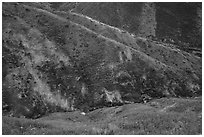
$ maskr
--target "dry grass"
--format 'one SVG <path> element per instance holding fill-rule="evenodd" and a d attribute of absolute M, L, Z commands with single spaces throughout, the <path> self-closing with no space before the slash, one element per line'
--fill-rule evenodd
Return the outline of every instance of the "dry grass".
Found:
<path fill-rule="evenodd" d="M 69 112 L 63 113 L 59 112 L 48 115 L 39 119 L 34 120 L 21 118 L 3 117 L 3 134 L 41 134 L 57 135 L 60 134 L 68 135 L 73 134 L 93 134 L 97 135 L 124 134 L 151 134 L 151 135 L 155 134 L 159 135 L 163 134 L 174 135 L 185 134 L 189 135 L 202 134 L 202 120 L 201 116 L 202 112 L 201 98 L 197 99 L 170 99 L 162 98 L 164 99 L 154 100 L 158 106 L 151 106 L 151 102 L 147 104 L 130 104 L 117 107 L 110 107 L 98 109 L 88 113 L 85 115 L 81 115 L 79 111 L 73 112 Z M 162 111 L 165 107 L 169 107 L 166 111 Z M 176 105 L 171 105 L 176 103 Z"/>

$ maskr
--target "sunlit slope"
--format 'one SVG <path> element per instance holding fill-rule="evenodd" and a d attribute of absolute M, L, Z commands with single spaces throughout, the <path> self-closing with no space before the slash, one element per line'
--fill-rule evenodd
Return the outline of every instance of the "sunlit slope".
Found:
<path fill-rule="evenodd" d="M 33 120 L 21 118 L 15 118 L 7 117 L 3 116 L 3 120 L 2 131 L 3 134 L 14 134 L 41 135 L 45 134 L 52 135 L 52 134 L 59 135 L 59 134 L 68 135 L 74 134 L 75 135 L 94 135 L 112 135 L 110 134 L 119 135 L 141 135 L 139 134 L 145 135 L 149 134 L 164 135 L 191 135 L 202 134 L 202 121 L 201 114 L 202 110 L 201 103 L 202 102 L 201 98 L 195 99 L 182 99 L 172 98 L 170 99 L 164 98 L 152 101 L 147 104 L 130 104 L 117 107 L 109 107 L 98 109 L 86 114 L 87 115 L 82 115 L 79 111 L 71 112 L 64 112 L 66 113 L 59 112 L 47 115 L 39 119 Z"/>

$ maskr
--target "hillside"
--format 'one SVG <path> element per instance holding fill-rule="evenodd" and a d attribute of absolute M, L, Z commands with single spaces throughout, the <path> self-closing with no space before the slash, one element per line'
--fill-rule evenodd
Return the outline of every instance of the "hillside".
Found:
<path fill-rule="evenodd" d="M 116 107 L 104 108 L 96 110 L 86 114 L 87 115 L 82 115 L 79 111 L 62 113 L 60 112 L 50 114 L 39 119 L 34 120 L 19 118 L 15 118 L 3 117 L 3 134 L 8 135 L 6 134 L 31 135 L 64 135 L 68 134 L 73 135 L 87 134 L 92 135 L 123 135 L 125 134 L 132 135 L 136 134 L 141 135 L 159 135 L 178 135 L 187 134 L 189 135 L 202 134 L 201 102 L 201 98 L 193 99 L 175 99 L 177 98 L 168 99 L 162 98 L 164 99 L 155 100 L 150 102 L 146 104 L 132 104 Z"/>
<path fill-rule="evenodd" d="M 202 44 L 201 40 L 202 38 L 202 4 L 198 2 L 160 2 L 156 3 L 146 2 L 121 2 L 113 3 L 115 2 L 103 3 L 96 2 L 88 3 L 84 3 L 77 2 L 73 3 L 50 3 L 50 6 L 57 10 L 64 11 L 71 11 L 85 15 L 86 15 L 102 22 L 128 31 L 138 36 L 151 38 L 156 39 L 160 41 L 164 41 L 168 43 L 176 44 L 178 48 L 180 48 L 189 52 L 193 52 L 192 47 L 201 52 Z"/>
<path fill-rule="evenodd" d="M 182 98 L 190 98 L 183 101 L 194 101 L 194 98 L 202 96 L 202 71 L 201 58 L 190 53 L 180 50 L 173 45 L 137 36 L 126 31 L 101 22 L 79 13 L 72 11 L 68 12 L 53 10 L 48 3 L 3 3 L 2 12 L 3 21 L 2 69 L 2 83 L 3 123 L 3 134 L 44 134 L 44 130 L 49 134 L 111 134 L 108 130 L 104 131 L 104 127 L 99 127 L 95 125 L 96 124 L 107 126 L 108 121 L 103 121 L 97 113 L 100 110 L 109 115 L 118 108 L 122 109 L 127 107 L 127 110 L 123 110 L 121 117 L 130 111 L 130 116 L 136 113 L 133 108 L 141 108 L 141 116 L 145 113 L 144 109 L 150 109 L 147 116 L 154 112 L 155 108 L 146 104 L 142 104 L 161 98 L 174 98 L 178 101 Z M 74 123 L 64 122 L 57 117 L 51 120 L 52 115 L 58 115 L 58 111 L 60 117 L 74 116 L 80 118 L 83 111 L 91 117 L 82 117 L 82 123 L 87 124 L 95 117 L 94 125 L 86 128 L 96 128 L 96 131 L 86 131 L 85 125 L 79 123 L 74 121 Z M 25 124 L 30 123 L 35 126 L 30 129 L 17 129 L 13 131 L 7 131 L 9 127 L 17 128 L 18 124 Z M 196 131 L 179 131 L 178 134 L 200 134 L 200 126 L 195 123 Z M 160 131 L 154 133 L 152 129 L 149 134 L 177 134 L 177 131 L 168 132 L 164 133 Z M 52 126 L 56 123 L 61 126 L 59 130 L 52 131 Z M 171 115 L 176 118 L 177 112 L 172 114 L 165 112 L 164 117 Z M 77 131 L 65 128 L 66 127 L 72 125 L 74 129 L 76 124 Z M 192 112 L 193 120 L 197 121 L 197 113 Z M 160 115 L 160 108 L 156 108 L 155 113 Z M 119 134 L 128 134 L 128 131 L 124 130 Z M 30 130 L 34 128 L 38 130 L 36 133 Z M 149 132 L 145 131 L 140 131 L 142 135 Z M 119 121 L 120 117 L 115 117 L 114 120 Z M 135 130 L 132 134 L 140 134 Z M 113 129 L 113 134 L 118 133 Z M 185 114 L 187 120 L 190 117 Z M 118 128 L 118 125 L 110 128 Z M 199 117 L 201 109 L 199 107 Z M 201 106 L 200 100 L 198 107 Z M 183 112 L 177 115 L 183 115 Z"/>

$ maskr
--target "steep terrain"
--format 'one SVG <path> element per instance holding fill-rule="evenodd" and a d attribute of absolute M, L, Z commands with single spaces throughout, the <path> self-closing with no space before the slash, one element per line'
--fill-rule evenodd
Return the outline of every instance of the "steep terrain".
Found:
<path fill-rule="evenodd" d="M 3 123 L 5 123 L 4 134 L 24 134 L 24 129 L 22 132 L 17 130 L 10 132 L 6 130 L 7 126 L 16 126 L 15 121 L 22 117 L 35 119 L 54 112 L 67 112 L 59 115 L 80 115 L 80 111 L 87 112 L 92 119 L 97 111 L 103 110 L 107 115 L 111 115 L 112 111 L 116 107 L 103 109 L 103 107 L 124 105 L 124 108 L 131 110 L 141 105 L 142 110 L 149 106 L 133 103 L 142 103 L 154 99 L 165 97 L 192 97 L 201 96 L 202 92 L 201 82 L 202 80 L 202 73 L 201 58 L 178 49 L 174 45 L 153 41 L 149 39 L 136 36 L 124 30 L 119 29 L 95 20 L 82 14 L 71 12 L 66 12 L 53 10 L 47 4 L 33 3 L 3 3 L 3 25 L 2 68 L 3 74 L 2 78 L 3 112 Z M 47 121 L 39 119 L 43 124 L 43 130 L 49 130 L 48 134 L 52 134 L 51 128 L 45 124 L 52 125 L 60 123 L 64 129 L 69 123 L 57 119 L 49 122 L 50 116 Z M 83 129 L 83 124 L 73 123 L 86 134 L 92 133 Z M 30 120 L 25 119 L 25 123 L 37 124 L 34 128 L 42 126 Z M 95 134 L 102 134 L 100 132 L 108 132 L 94 126 L 97 130 Z M 63 131 L 64 134 L 75 134 L 75 131 Z M 6 124 L 5 121 L 14 121 L 14 125 Z M 26 134 L 34 134 L 36 133 L 25 130 Z M 192 134 L 197 134 L 201 131 L 192 131 Z M 36 134 L 41 134 L 45 131 L 39 131 Z M 193 120 L 197 121 L 197 113 Z M 7 116 L 13 116 L 19 118 L 10 118 Z M 53 134 L 60 134 L 60 130 Z M 172 135 L 178 132 L 172 131 Z M 122 112 L 126 113 L 129 112 L 125 110 Z M 93 128 L 91 125 L 86 128 Z M 136 112 L 131 111 L 131 115 Z M 99 119 L 96 123 L 103 120 Z M 125 130 L 123 134 L 127 134 Z M 111 112 L 105 112 L 110 110 Z"/>
<path fill-rule="evenodd" d="M 57 10 L 66 11 L 72 11 L 86 15 L 102 22 L 128 31 L 138 36 L 147 37 L 170 43 L 175 44 L 180 48 L 189 52 L 199 52 L 199 56 L 201 51 L 202 45 L 201 38 L 202 40 L 202 3 L 198 2 L 162 2 L 158 3 L 142 2 L 131 2 L 105 3 L 81 3 L 74 2 L 76 3 L 50 3 L 50 6 Z"/>
<path fill-rule="evenodd" d="M 132 3 L 128 2 L 116 2 L 118 3 L 112 2 L 107 3 L 103 2 L 91 2 L 87 3 L 59 3 L 57 4 L 53 3 L 49 6 L 53 6 L 54 9 L 62 11 L 70 11 L 70 10 L 77 13 L 82 13 L 80 14 L 86 15 L 106 24 L 108 24 L 135 34 L 143 37 L 150 36 L 155 36 L 156 22 L 156 15 L 155 17 L 156 12 L 156 8 L 154 3 L 148 3 L 136 2 Z"/>

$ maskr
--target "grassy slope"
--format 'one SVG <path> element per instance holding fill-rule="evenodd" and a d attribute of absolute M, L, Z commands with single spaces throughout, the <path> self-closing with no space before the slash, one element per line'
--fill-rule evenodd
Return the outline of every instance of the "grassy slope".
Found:
<path fill-rule="evenodd" d="M 80 114 L 80 112 L 54 113 L 36 120 L 20 118 L 3 117 L 3 134 L 201 134 L 201 99 L 159 99 L 146 104 L 131 104 L 118 107 L 102 108 L 89 113 L 85 116 Z M 19 15 L 17 14 L 19 23 L 24 27 L 23 21 L 19 22 L 21 18 L 29 24 L 33 24 L 41 31 L 50 39 L 57 42 L 63 42 L 64 35 L 66 32 L 63 25 L 69 24 L 71 27 L 70 32 L 75 32 L 73 36 L 70 34 L 69 36 L 77 39 L 77 32 L 84 32 L 83 40 L 85 41 L 89 40 L 91 42 L 95 40 L 90 36 L 96 36 L 95 33 L 82 25 L 74 23 L 49 13 L 39 10 L 31 10 L 34 14 L 24 12 L 20 7 Z M 150 57 L 145 54 L 151 52 L 144 48 L 145 44 L 138 44 L 142 50 L 134 50 L 133 48 L 135 62 L 142 60 L 147 64 L 151 64 L 156 67 L 163 66 L 155 63 L 153 59 L 162 60 L 162 58 L 157 58 L 154 56 L 161 57 L 153 51 Z M 126 48 L 119 40 L 112 40 L 104 36 L 99 35 L 97 39 L 102 43 L 108 44 L 105 47 L 116 47 L 119 45 L 121 49 Z M 38 19 L 41 21 L 50 21 L 47 23 L 55 29 L 49 29 L 47 26 L 43 27 L 33 22 Z M 63 32 L 57 32 L 61 38 L 58 39 L 58 35 L 56 36 L 55 30 L 60 30 Z M 165 64 L 172 66 L 171 60 L 167 60 Z M 56 54 L 56 60 L 62 56 L 62 54 Z M 187 65 L 180 65 L 188 68 L 192 68 L 187 62 Z M 31 36 L 31 39 L 37 38 L 38 42 L 38 37 Z M 153 45 L 152 49 L 158 50 Z M 173 50 L 170 50 L 169 54 L 173 53 Z M 27 13 L 25 18 L 23 13 Z M 125 35 L 117 34 L 121 37 Z M 38 17 L 32 16 L 36 14 Z M 33 34 L 41 34 L 37 32 Z M 97 44 L 89 44 L 93 46 Z M 123 41 L 122 37 L 121 41 Z M 176 58 L 182 57 L 180 56 Z"/>
<path fill-rule="evenodd" d="M 116 28 L 99 22 L 84 15 L 78 14 L 79 13 L 65 12 L 53 12 L 56 14 L 65 18 L 67 18 L 90 29 L 91 30 L 101 35 L 114 40 L 128 46 L 128 47 L 132 47 L 132 48 L 142 52 L 155 59 L 169 66 L 181 69 L 187 71 L 185 70 L 190 70 L 190 71 L 194 70 L 193 73 L 196 69 L 196 74 L 198 77 L 201 73 L 201 68 L 199 68 L 199 65 L 201 61 L 201 58 L 198 58 L 191 55 L 183 51 L 181 51 L 175 48 L 171 47 L 167 44 L 164 46 L 162 46 L 166 43 L 160 43 L 160 44 L 154 41 L 150 41 L 146 39 L 138 37 L 136 39 L 135 36 L 125 31 L 120 30 Z"/>
<path fill-rule="evenodd" d="M 69 30 L 70 31 L 74 31 L 74 34 L 66 37 L 77 37 L 74 39 L 79 39 L 77 38 L 79 37 L 75 36 L 76 31 L 80 33 L 84 32 L 85 34 L 89 36 L 89 41 L 92 42 L 93 37 L 98 35 L 92 31 L 93 30 L 97 32 L 97 33 L 102 34 L 102 36 L 98 36 L 102 43 L 108 43 L 107 41 L 111 42 L 114 46 L 125 47 L 127 48 L 126 45 L 120 43 L 122 39 L 125 43 L 129 46 L 127 47 L 131 47 L 132 44 L 135 48 L 130 50 L 132 50 L 138 54 L 143 56 L 142 59 L 145 58 L 149 64 L 149 62 L 153 62 L 155 61 L 148 61 L 152 59 L 151 58 L 157 59 L 155 60 L 160 62 L 159 63 L 167 65 L 167 68 L 171 66 L 171 69 L 179 69 L 191 71 L 191 72 L 198 71 L 197 75 L 196 76 L 192 74 L 193 76 L 198 77 L 200 73 L 200 65 L 196 66 L 196 64 L 200 64 L 200 60 L 196 59 L 193 57 L 188 57 L 188 58 L 181 53 L 170 48 L 165 48 L 158 45 L 150 44 L 150 47 L 146 48 L 144 47 L 148 45 L 146 41 L 140 40 L 136 40 L 138 44 L 135 43 L 135 40 L 130 34 L 126 33 L 124 34 L 119 31 L 116 29 L 111 29 L 114 30 L 111 34 L 110 27 L 106 25 L 106 26 L 102 25 L 79 15 L 76 14 L 75 13 L 71 19 L 79 23 L 79 22 L 83 24 L 83 25 L 76 24 L 77 23 L 72 23 L 70 24 L 73 29 Z M 54 28 L 60 26 L 63 27 L 58 29 L 60 30 L 65 30 L 64 25 L 65 24 L 69 22 L 70 21 L 66 19 L 56 15 L 40 9 L 35 9 L 34 11 L 34 16 L 36 13 L 41 15 L 42 14 L 46 15 L 46 20 L 50 21 L 48 24 Z M 58 40 L 57 36 L 52 36 L 53 34 L 57 34 L 49 30 L 38 26 L 38 29 L 46 34 L 49 34 L 50 38 L 62 42 L 63 39 Z M 33 18 L 37 18 L 34 20 L 45 20 L 45 17 L 43 18 L 35 16 L 31 19 L 28 17 L 24 18 L 23 13 L 18 16 L 22 16 L 26 21 L 32 23 Z M 78 47 L 80 52 L 81 50 L 84 54 L 88 54 L 87 51 L 89 50 Z M 106 34 L 104 35 L 115 39 L 112 40 L 103 36 L 104 31 L 109 33 L 104 33 Z M 62 35 L 59 31 L 59 38 L 64 37 L 65 34 L 62 31 Z M 82 26 L 84 25 L 87 27 L 93 26 L 95 27 L 90 30 L 88 29 Z M 70 51 L 73 47 L 71 42 L 68 42 Z M 144 53 L 148 55 L 150 59 L 148 59 L 144 57 Z M 87 40 L 84 36 L 82 42 L 87 42 Z M 90 25 L 88 26 L 87 26 L 88 25 L 81 22 L 86 22 Z M 114 34 L 118 34 L 118 36 L 110 36 Z M 95 42 L 91 45 L 94 45 L 99 44 Z M 141 49 L 139 51 L 135 50 L 134 49 L 139 49 L 137 48 Z M 157 65 L 158 66 L 160 65 L 157 63 L 152 63 Z M 128 44 L 127 43 L 127 41 L 132 41 Z M 52 17 L 55 20 L 51 20 Z M 58 26 L 57 26 L 53 24 L 58 24 Z M 91 53 L 95 51 L 91 50 Z M 74 51 L 72 55 L 75 55 Z M 31 13 L 26 13 L 32 15 Z M 95 48 L 99 48 L 95 46 L 94 47 Z M 90 48 L 92 49 L 93 47 L 88 47 Z M 80 18 L 76 17 L 80 16 Z M 74 45 L 75 49 L 76 45 Z M 74 40 L 73 43 L 75 42 Z"/>
<path fill-rule="evenodd" d="M 3 134 L 202 134 L 202 120 L 201 116 L 202 108 L 201 102 L 202 102 L 201 98 L 191 99 L 179 99 L 173 98 L 171 99 L 163 98 L 156 100 L 152 101 L 146 104 L 130 104 L 122 106 L 116 107 L 103 108 L 95 110 L 86 114 L 87 115 L 82 115 L 79 111 L 62 113 L 60 112 L 50 114 L 39 119 L 34 120 L 19 118 L 3 117 Z"/>

